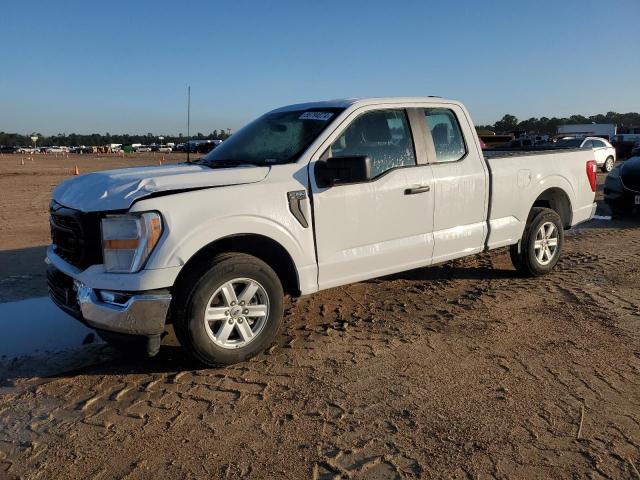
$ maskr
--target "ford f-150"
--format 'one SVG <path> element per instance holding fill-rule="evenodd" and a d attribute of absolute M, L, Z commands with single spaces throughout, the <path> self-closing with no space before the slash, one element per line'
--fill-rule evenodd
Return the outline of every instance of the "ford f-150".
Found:
<path fill-rule="evenodd" d="M 271 345 L 282 321 L 284 295 L 299 296 L 350 283 L 443 262 L 507 246 L 516 269 L 524 275 L 540 276 L 552 270 L 561 255 L 565 230 L 591 218 L 595 212 L 596 162 L 590 149 L 556 150 L 528 152 L 483 152 L 469 115 L 462 103 L 433 97 L 355 99 L 299 104 L 273 110 L 244 127 L 205 156 L 193 163 L 124 169 L 86 174 L 63 182 L 53 192 L 50 210 L 52 243 L 47 252 L 49 291 L 55 304 L 93 328 L 111 344 L 155 354 L 167 324 L 172 323 L 180 344 L 196 359 L 209 365 L 241 362 Z"/>

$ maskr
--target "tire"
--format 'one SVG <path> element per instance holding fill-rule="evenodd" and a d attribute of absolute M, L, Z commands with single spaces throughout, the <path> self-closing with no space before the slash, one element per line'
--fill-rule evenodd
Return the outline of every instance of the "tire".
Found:
<path fill-rule="evenodd" d="M 283 316 L 283 290 L 280 280 L 271 267 L 261 260 L 247 254 L 228 253 L 216 255 L 206 264 L 195 269 L 178 288 L 174 313 L 174 329 L 179 342 L 189 355 L 199 362 L 209 366 L 228 365 L 244 361 L 266 349 L 277 335 Z"/>
<path fill-rule="evenodd" d="M 615 163 L 615 162 L 614 158 L 610 156 L 605 161 L 605 162 L 601 168 L 601 172 L 608 173 L 612 171 L 614 167 Z"/>
<path fill-rule="evenodd" d="M 519 243 L 510 247 L 510 254 L 513 265 L 520 274 L 527 276 L 539 276 L 549 273 L 554 267 L 561 256 L 564 240 L 564 227 L 558 214 L 552 209 L 536 207 L 531 210 L 522 238 Z"/>

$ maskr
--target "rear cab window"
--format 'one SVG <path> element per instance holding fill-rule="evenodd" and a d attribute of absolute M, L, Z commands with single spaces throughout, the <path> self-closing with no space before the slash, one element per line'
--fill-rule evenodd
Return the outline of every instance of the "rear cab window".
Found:
<path fill-rule="evenodd" d="M 436 156 L 435 161 L 439 163 L 455 162 L 462 159 L 467 153 L 467 149 L 458 119 L 452 110 L 445 108 L 425 108 L 424 111 L 427 128 L 429 129 Z"/>

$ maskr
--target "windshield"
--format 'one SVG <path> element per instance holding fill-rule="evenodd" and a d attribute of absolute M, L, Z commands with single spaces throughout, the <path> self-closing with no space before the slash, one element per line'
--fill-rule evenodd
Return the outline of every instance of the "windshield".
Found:
<path fill-rule="evenodd" d="M 559 147 L 566 147 L 577 148 L 581 147 L 582 143 L 583 143 L 584 139 L 581 139 L 572 138 L 568 139 L 561 139 L 557 141 L 555 145 Z"/>
<path fill-rule="evenodd" d="M 288 163 L 296 160 L 299 156 L 318 136 L 326 127 L 343 110 L 332 108 L 320 108 L 303 110 L 269 113 L 264 115 L 241 129 L 213 150 L 203 158 L 203 162 L 212 166 L 219 164 L 242 164 L 265 165 Z"/>

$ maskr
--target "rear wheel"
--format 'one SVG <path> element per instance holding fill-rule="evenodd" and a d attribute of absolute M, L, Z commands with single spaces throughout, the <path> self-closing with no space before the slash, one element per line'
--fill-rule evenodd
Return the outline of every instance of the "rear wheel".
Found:
<path fill-rule="evenodd" d="M 551 271 L 560 258 L 564 239 L 564 231 L 562 222 L 559 216 L 553 209 L 535 207 L 531 211 L 522 237 L 519 243 L 511 246 L 510 253 L 512 262 L 515 268 L 521 273 L 528 276 L 536 276 L 543 275 Z"/>
<path fill-rule="evenodd" d="M 607 173 L 611 172 L 613 170 L 615 162 L 614 158 L 611 156 L 605 160 L 605 162 L 602 167 L 602 172 Z"/>
<path fill-rule="evenodd" d="M 263 261 L 246 254 L 223 254 L 214 257 L 208 265 L 183 286 L 177 297 L 178 306 L 174 323 L 177 338 L 185 350 L 198 361 L 208 365 L 231 364 L 243 361 L 257 354 L 269 346 L 277 334 L 283 315 L 283 290 L 279 279 L 273 270 Z"/>

